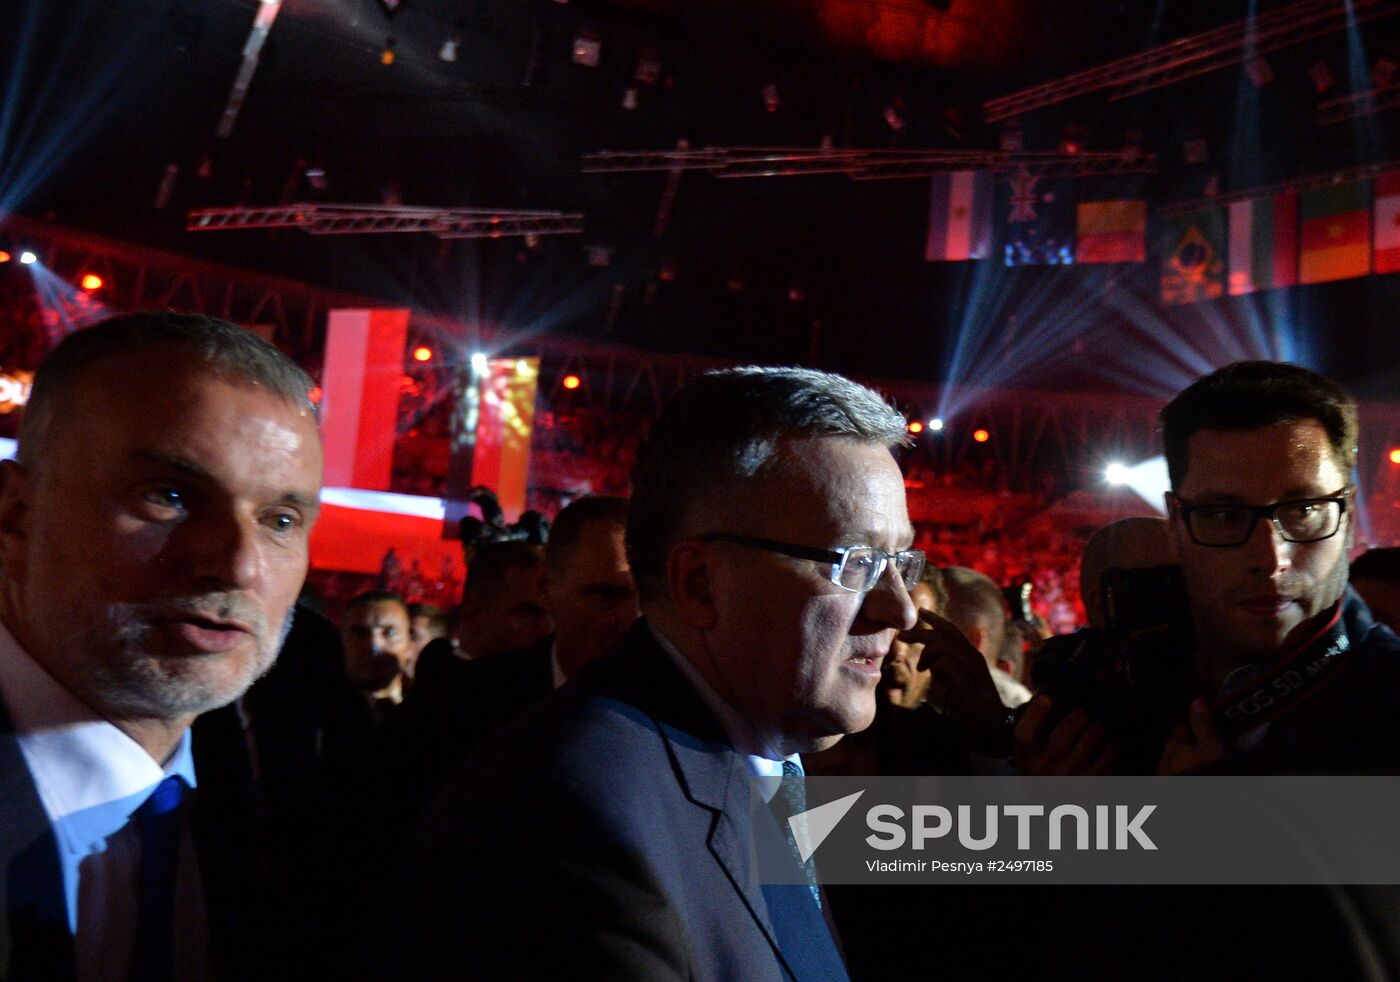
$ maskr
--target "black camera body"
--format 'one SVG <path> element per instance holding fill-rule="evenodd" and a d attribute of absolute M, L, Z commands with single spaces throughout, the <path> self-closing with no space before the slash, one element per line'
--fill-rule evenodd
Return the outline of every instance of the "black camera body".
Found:
<path fill-rule="evenodd" d="M 549 522 L 541 513 L 532 510 L 524 512 L 516 523 L 506 523 L 496 495 L 485 486 L 476 486 L 469 490 L 465 500 L 477 504 L 483 514 L 481 519 L 469 515 L 459 520 L 458 535 L 469 560 L 483 546 L 502 542 L 519 541 L 542 546 L 548 541 Z"/>
<path fill-rule="evenodd" d="M 1119 750 L 1123 773 L 1153 773 L 1165 743 L 1197 691 L 1196 662 L 1179 567 L 1154 567 L 1140 570 L 1111 569 L 1104 573 L 1105 607 L 1109 611 L 1110 627 L 1091 627 L 1047 640 L 1036 659 L 1033 677 L 1035 688 L 1049 696 L 1055 706 L 1047 729 L 1074 710 L 1083 710 L 1090 719 L 1103 727 Z"/>

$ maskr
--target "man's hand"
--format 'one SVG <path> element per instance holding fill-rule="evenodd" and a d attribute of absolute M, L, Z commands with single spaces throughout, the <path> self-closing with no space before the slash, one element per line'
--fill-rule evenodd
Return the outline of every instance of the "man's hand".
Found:
<path fill-rule="evenodd" d="M 1021 774 L 1029 776 L 1100 776 L 1114 773 L 1118 760 L 1117 751 L 1102 726 L 1092 723 L 1083 710 L 1074 710 L 1059 722 L 1043 741 L 1039 735 L 1053 708 L 1051 699 L 1043 694 L 1035 697 L 1027 706 L 1014 731 L 1016 765 Z"/>
<path fill-rule="evenodd" d="M 1000 699 L 983 656 L 955 625 L 931 611 L 920 608 L 918 626 L 899 635 L 906 643 L 924 645 L 918 670 L 931 672 L 931 682 L 926 701 L 937 711 L 959 725 L 974 744 L 994 734 L 1003 725 L 1007 712 Z"/>
<path fill-rule="evenodd" d="M 1198 772 L 1223 760 L 1225 751 L 1210 708 L 1204 699 L 1198 698 L 1191 702 L 1186 718 L 1179 722 L 1165 745 L 1156 771 L 1157 775 L 1178 775 Z"/>

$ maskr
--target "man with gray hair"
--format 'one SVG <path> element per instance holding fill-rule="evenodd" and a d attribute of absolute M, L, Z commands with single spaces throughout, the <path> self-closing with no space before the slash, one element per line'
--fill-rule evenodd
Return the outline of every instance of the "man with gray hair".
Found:
<path fill-rule="evenodd" d="M 749 858 L 754 845 L 783 834 L 765 812 L 750 820 L 751 776 L 783 779 L 775 791 L 791 811 L 800 811 L 801 754 L 822 749 L 871 724 L 883 660 L 897 634 L 917 624 L 908 588 L 918 581 L 925 557 L 913 549 L 902 475 L 890 450 L 905 439 L 905 421 L 878 394 L 843 377 L 802 369 L 741 368 L 704 374 L 680 389 L 655 422 L 636 459 L 625 542 L 644 615 L 614 650 L 480 751 L 453 783 L 419 838 L 399 912 L 407 934 L 397 949 L 420 961 L 393 970 L 435 978 L 572 977 L 623 979 L 839 979 L 847 976 L 812 869 L 805 865 L 795 886 L 759 886 Z"/>
<path fill-rule="evenodd" d="M 198 978 L 240 956 L 249 939 L 220 934 L 214 907 L 237 918 L 229 892 L 197 876 L 193 849 L 217 866 L 225 849 L 206 855 L 187 799 L 196 779 L 188 727 L 197 715 L 237 699 L 275 660 L 308 566 L 308 534 L 317 514 L 323 453 L 306 375 L 271 345 L 231 323 L 190 315 L 133 313 L 66 337 L 39 368 L 20 433 L 18 459 L 0 464 L 0 978 Z"/>

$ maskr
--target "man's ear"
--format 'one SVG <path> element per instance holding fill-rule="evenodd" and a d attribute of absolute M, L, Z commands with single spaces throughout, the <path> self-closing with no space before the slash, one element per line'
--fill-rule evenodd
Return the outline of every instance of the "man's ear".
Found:
<path fill-rule="evenodd" d="M 683 622 L 699 630 L 710 630 L 719 620 L 710 586 L 709 546 L 696 539 L 685 539 L 675 544 L 667 555 L 667 585 L 671 604 Z"/>
<path fill-rule="evenodd" d="M 18 572 L 18 565 L 22 560 L 27 539 L 31 482 L 31 476 L 22 465 L 13 460 L 0 461 L 0 563 L 8 574 L 13 575 Z"/>

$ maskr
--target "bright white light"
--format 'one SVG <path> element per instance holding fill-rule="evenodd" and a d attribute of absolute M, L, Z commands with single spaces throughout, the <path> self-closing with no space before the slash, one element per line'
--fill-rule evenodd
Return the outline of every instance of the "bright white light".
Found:
<path fill-rule="evenodd" d="M 1171 487 L 1165 457 L 1157 456 L 1130 466 L 1119 463 L 1110 464 L 1104 474 L 1110 484 L 1125 486 L 1160 513 L 1165 514 L 1164 494 Z"/>
<path fill-rule="evenodd" d="M 941 432 L 944 427 L 944 421 L 940 418 L 931 418 L 928 423 L 928 429 L 933 432 Z"/>
<path fill-rule="evenodd" d="M 32 251 L 26 251 L 21 252 L 19 259 L 20 263 L 27 265 L 31 265 L 36 263 L 38 258 Z"/>
<path fill-rule="evenodd" d="M 441 499 L 351 488 L 327 487 L 321 490 L 320 498 L 326 504 L 353 509 L 395 514 L 440 521 L 444 519 L 445 505 Z"/>
<path fill-rule="evenodd" d="M 17 441 L 12 439 L 0 438 L 0 460 L 13 458 L 17 449 Z"/>
<path fill-rule="evenodd" d="M 483 376 L 487 374 L 489 370 L 488 360 L 486 354 L 479 352 L 471 354 L 470 362 L 473 373 L 479 376 Z"/>

